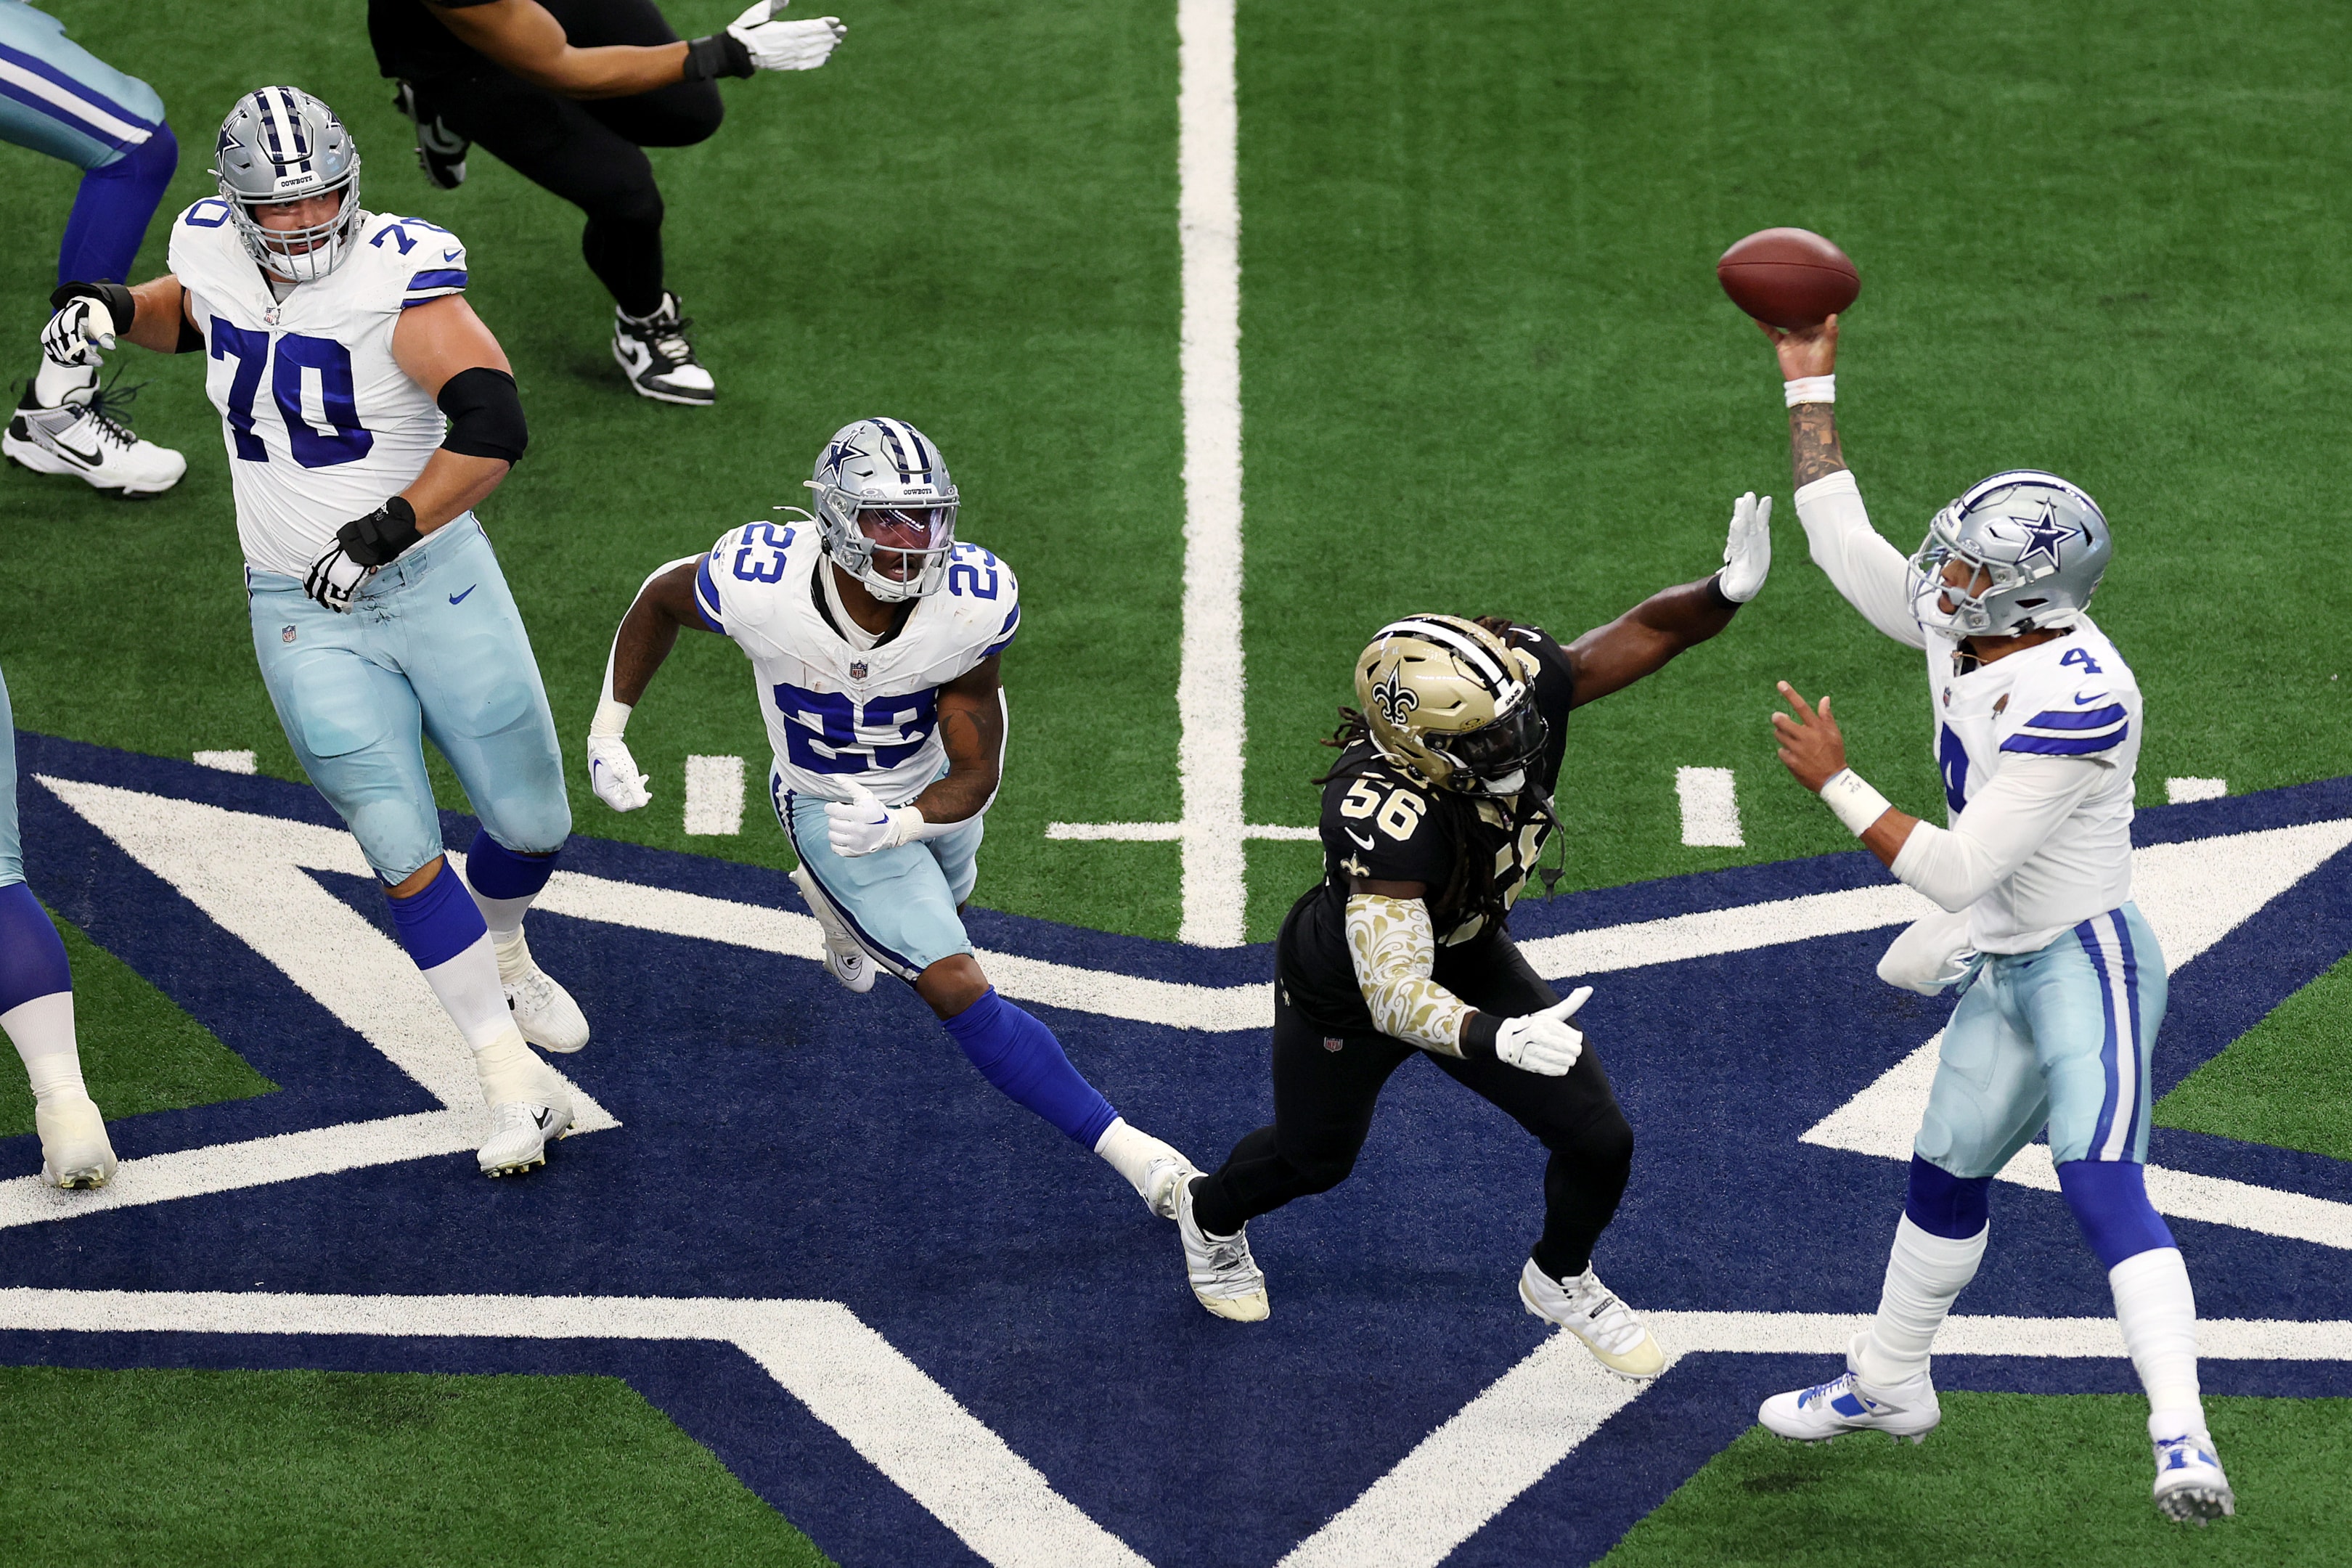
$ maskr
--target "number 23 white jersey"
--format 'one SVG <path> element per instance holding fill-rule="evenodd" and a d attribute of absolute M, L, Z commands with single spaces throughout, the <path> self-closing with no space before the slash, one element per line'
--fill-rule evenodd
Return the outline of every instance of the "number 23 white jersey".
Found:
<path fill-rule="evenodd" d="M 446 420 L 431 396 L 403 372 L 392 355 L 392 337 L 405 308 L 463 291 L 467 280 L 465 247 L 450 232 L 417 219 L 363 213 L 350 254 L 326 278 L 294 287 L 281 302 L 237 236 L 224 200 L 208 196 L 184 210 L 172 225 L 168 266 L 190 296 L 188 313 L 206 341 L 206 392 L 222 414 L 244 556 L 252 569 L 300 578 L 344 523 L 373 511 L 415 479 L 446 436 Z"/>
<path fill-rule="evenodd" d="M 752 522 L 722 536 L 698 566 L 696 599 L 705 621 L 734 640 L 751 661 L 777 772 L 785 791 L 833 799 L 847 799 L 846 780 L 853 778 L 894 807 L 910 800 L 943 771 L 947 754 L 938 732 L 938 690 L 1012 644 L 1019 625 L 1018 584 L 1010 568 L 977 544 L 959 543 L 953 551 L 943 591 L 918 599 L 897 635 L 867 650 L 854 649 L 819 610 L 821 542 L 812 524 Z"/>

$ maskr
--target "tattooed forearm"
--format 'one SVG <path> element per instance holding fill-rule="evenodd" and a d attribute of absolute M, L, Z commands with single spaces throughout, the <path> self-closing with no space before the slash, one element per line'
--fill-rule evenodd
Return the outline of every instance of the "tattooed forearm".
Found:
<path fill-rule="evenodd" d="M 913 803 L 929 823 L 965 821 L 986 807 L 997 789 L 1003 728 L 1003 711 L 992 698 L 987 704 L 941 703 L 939 730 L 950 760 L 950 773 L 929 786 Z"/>
<path fill-rule="evenodd" d="M 1790 415 L 1794 484 L 1799 489 L 1818 479 L 1845 469 L 1836 426 L 1833 404 L 1805 403 L 1790 409 Z"/>

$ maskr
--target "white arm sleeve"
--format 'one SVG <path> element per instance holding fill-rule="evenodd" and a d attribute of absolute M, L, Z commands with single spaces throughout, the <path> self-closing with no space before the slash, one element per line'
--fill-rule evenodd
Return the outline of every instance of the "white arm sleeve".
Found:
<path fill-rule="evenodd" d="M 1991 782 L 1971 801 L 1949 830 L 1919 821 L 1890 868 L 1895 877 L 1955 914 L 1970 907 L 2030 858 L 2101 781 L 2111 763 L 2101 758 L 2008 755 Z"/>
<path fill-rule="evenodd" d="M 1851 471 L 1840 470 L 1800 489 L 1793 497 L 1798 517 L 1806 532 L 1811 556 L 1841 595 L 1877 629 L 1893 639 L 1916 648 L 1924 648 L 1927 641 L 1911 607 L 1913 577 L 1907 558 L 1873 529 Z"/>

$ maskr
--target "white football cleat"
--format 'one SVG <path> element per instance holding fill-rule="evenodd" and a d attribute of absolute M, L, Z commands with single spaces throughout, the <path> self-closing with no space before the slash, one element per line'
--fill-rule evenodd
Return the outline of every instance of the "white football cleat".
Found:
<path fill-rule="evenodd" d="M 613 353 L 635 390 L 645 397 L 674 404 L 706 406 L 715 402 L 715 383 L 697 358 L 688 333 L 692 321 L 680 314 L 677 296 L 665 292 L 660 309 L 650 316 L 633 319 L 616 309 Z"/>
<path fill-rule="evenodd" d="M 515 1026 L 528 1043 L 564 1054 L 579 1051 L 590 1039 L 590 1027 L 582 1011 L 565 989 L 538 967 L 520 927 L 509 941 L 492 936 L 502 985 Z"/>
<path fill-rule="evenodd" d="M 118 1163 L 98 1107 L 85 1095 L 75 1100 L 54 1094 L 49 1101 L 36 1102 L 36 1121 L 43 1155 L 42 1181 L 50 1187 L 69 1190 L 88 1190 L 104 1187 L 117 1171 Z"/>
<path fill-rule="evenodd" d="M 1804 1389 L 1776 1394 L 1763 1403 L 1759 1413 L 1759 1423 L 1777 1435 L 1795 1441 L 1822 1442 L 1849 1431 L 1882 1431 L 1896 1440 L 1908 1437 L 1916 1446 L 1940 1422 L 1940 1407 L 1927 1371 L 1886 1387 L 1864 1384 L 1850 1365 L 1848 1370 L 1831 1381 Z"/>
<path fill-rule="evenodd" d="M 1154 1157 L 1147 1164 L 1142 1195 L 1151 1213 L 1160 1218 L 1173 1220 L 1178 1217 L 1181 1188 L 1200 1173 L 1186 1158 L 1171 1150 L 1169 1155 Z"/>
<path fill-rule="evenodd" d="M 1176 1219 L 1187 1263 L 1190 1285 L 1202 1306 L 1213 1315 L 1232 1321 L 1247 1322 L 1264 1321 L 1270 1313 L 1265 1277 L 1252 1259 L 1244 1229 L 1230 1237 L 1213 1237 L 1203 1231 L 1194 1215 L 1191 1179 L 1176 1183 Z"/>
<path fill-rule="evenodd" d="M 824 940 L 824 965 L 844 988 L 860 994 L 870 991 L 875 982 L 875 964 L 803 866 L 795 866 L 789 875 L 821 927 Z"/>
<path fill-rule="evenodd" d="M 2177 1522 L 2193 1523 L 2201 1528 L 2212 1518 L 2234 1516 L 2234 1494 L 2221 1467 L 2209 1433 L 2193 1430 L 2174 1437 L 2152 1439 L 2157 1471 L 2153 1492 L 2156 1506 L 2165 1517 Z"/>
<path fill-rule="evenodd" d="M 1655 1378 L 1664 1370 L 1665 1359 L 1661 1347 L 1632 1310 L 1599 1281 L 1590 1266 L 1580 1276 L 1556 1280 L 1546 1275 L 1531 1258 L 1524 1266 L 1517 1290 L 1527 1310 L 1575 1334 L 1604 1367 L 1620 1376 L 1642 1381 Z"/>
<path fill-rule="evenodd" d="M 545 1105 L 513 1100 L 493 1107 L 491 1134 L 477 1153 L 482 1173 L 493 1177 L 520 1173 L 545 1163 L 545 1145 L 568 1134 L 572 1124 L 572 1110 L 567 1103 Z"/>
<path fill-rule="evenodd" d="M 96 369 L 91 369 L 87 388 L 75 390 L 57 406 L 42 406 L 29 389 L 0 435 L 0 457 L 35 472 L 78 477 L 95 488 L 134 499 L 168 491 L 184 476 L 187 466 L 183 454 L 138 437 L 119 415 L 131 395 L 128 391 L 111 395 L 98 387 Z"/>

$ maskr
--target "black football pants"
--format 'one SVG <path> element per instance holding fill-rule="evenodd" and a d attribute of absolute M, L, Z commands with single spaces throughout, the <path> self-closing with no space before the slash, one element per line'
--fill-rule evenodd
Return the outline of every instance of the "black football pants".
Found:
<path fill-rule="evenodd" d="M 665 289 L 661 229 L 665 207 L 643 147 L 691 145 L 712 136 L 723 118 L 723 105 L 715 82 L 681 82 L 632 97 L 583 100 L 567 100 L 495 69 L 488 76 L 415 81 L 423 109 L 541 186 L 580 207 L 587 216 L 582 244 L 584 258 L 624 311 L 641 317 L 659 310 Z M 542 0 L 575 47 L 663 44 L 678 39 L 652 0 Z"/>
<path fill-rule="evenodd" d="M 1328 1191 L 1347 1178 L 1368 1135 L 1377 1098 L 1392 1072 L 1420 1056 L 1512 1117 L 1551 1152 L 1545 1173 L 1546 1222 L 1530 1255 L 1555 1279 L 1585 1270 L 1594 1244 L 1616 1211 L 1630 1173 L 1633 1137 L 1590 1039 L 1575 1067 L 1563 1077 L 1544 1077 L 1495 1061 L 1472 1061 L 1430 1053 L 1389 1037 L 1356 1037 L 1332 1041 L 1288 1005 L 1278 985 L 1272 1051 L 1276 1121 L 1243 1138 L 1222 1168 L 1195 1185 L 1195 1216 L 1213 1234 L 1231 1234 L 1254 1218 L 1300 1196 Z M 1466 954 L 1449 954 L 1447 980 L 1457 996 L 1484 1011 L 1512 1017 L 1540 1010 L 1559 1000 L 1507 936 L 1496 935 Z"/>

